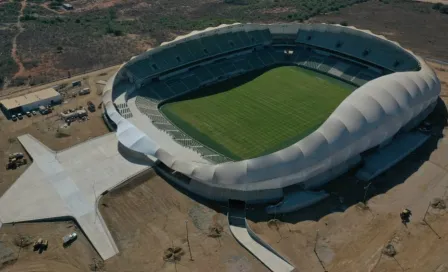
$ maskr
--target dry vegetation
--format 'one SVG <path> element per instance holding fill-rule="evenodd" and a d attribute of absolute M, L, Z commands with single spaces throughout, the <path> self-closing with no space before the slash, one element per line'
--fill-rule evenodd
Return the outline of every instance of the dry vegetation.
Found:
<path fill-rule="evenodd" d="M 146 2 L 141 0 L 123 1 L 117 0 L 91 1 L 77 0 L 69 2 L 76 8 L 72 11 L 62 11 L 58 8 L 63 1 L 27 0 L 28 4 L 23 17 L 25 31 L 19 35 L 17 40 L 20 59 L 26 66 L 26 70 L 11 85 L 29 84 L 28 76 L 34 78 L 30 83 L 37 84 L 67 76 L 69 72 L 73 74 L 117 64 L 149 48 L 183 33 L 196 29 L 200 29 L 225 23 L 260 21 L 264 22 L 305 20 L 314 15 L 333 11 L 366 0 L 327 0 L 323 1 L 309 0 L 264 1 L 246 0 L 209 0 L 193 1 L 165 0 L 153 2 Z M 11 78 L 17 68 L 9 66 L 1 71 L 1 77 Z M 18 5 L 14 3 L 17 7 L 13 8 L 11 19 L 17 18 Z"/>
<path fill-rule="evenodd" d="M 396 0 L 390 0 L 388 1 L 371 1 L 343 9 L 337 12 L 330 14 L 312 18 L 310 22 L 336 23 L 343 22 L 356 27 L 370 30 L 376 34 L 383 35 L 390 39 L 398 42 L 405 47 L 424 57 L 439 59 L 448 61 L 448 39 L 445 38 L 445 34 L 448 33 L 448 14 L 443 14 L 432 8 L 433 4 L 410 1 Z"/>
<path fill-rule="evenodd" d="M 164 41 L 169 40 L 180 34 L 196 29 L 201 29 L 223 23 L 244 22 L 273 22 L 304 21 L 312 17 L 311 21 L 348 24 L 373 31 L 398 41 L 426 57 L 443 58 L 447 56 L 448 41 L 443 38 L 444 33 L 448 33 L 447 14 L 443 13 L 444 5 L 434 9 L 434 4 L 402 0 L 328 0 L 324 1 L 306 0 L 265 1 L 245 0 L 211 0 L 191 1 L 165 0 L 153 2 L 144 2 L 140 0 L 125 1 L 117 0 L 89 1 L 81 0 L 69 1 L 76 8 L 72 11 L 66 11 L 50 8 L 52 4 L 60 5 L 62 1 L 29 0 L 22 19 L 26 30 L 18 36 L 18 53 L 26 69 L 11 85 L 38 84 L 66 76 L 70 73 L 75 74 L 120 63 L 141 52 Z M 0 78 L 10 78 L 17 70 L 15 63 L 8 58 L 11 37 L 17 30 L 12 24 L 17 16 L 18 3 L 11 3 L 0 8 L 11 10 L 3 20 L 6 24 L 0 29 L 0 33 L 6 37 L 0 43 L 3 61 L 0 67 Z"/>

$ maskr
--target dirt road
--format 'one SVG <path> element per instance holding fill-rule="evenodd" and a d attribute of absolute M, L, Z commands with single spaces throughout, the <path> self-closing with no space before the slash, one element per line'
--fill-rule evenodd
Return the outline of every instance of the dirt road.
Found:
<path fill-rule="evenodd" d="M 22 75 L 25 70 L 23 63 L 21 61 L 19 56 L 17 52 L 17 39 L 18 37 L 24 30 L 21 20 L 21 16 L 22 17 L 24 13 L 24 9 L 25 9 L 27 5 L 27 1 L 23 0 L 22 2 L 21 0 L 21 7 L 17 20 L 17 24 L 16 24 L 18 31 L 18 32 L 14 37 L 12 41 L 12 48 L 11 55 L 14 60 L 16 63 L 19 69 L 17 73 L 15 74 L 13 78 L 15 78 L 21 75 Z"/>
<path fill-rule="evenodd" d="M 71 84 L 71 82 L 84 79 L 84 78 L 99 77 L 104 77 L 103 80 L 107 80 L 115 72 L 116 72 L 121 65 L 113 66 L 98 70 L 73 76 L 70 78 L 65 78 L 45 84 L 37 86 L 18 87 L 6 89 L 0 92 L 0 98 L 2 99 L 22 95 L 51 87 L 62 84 Z"/>

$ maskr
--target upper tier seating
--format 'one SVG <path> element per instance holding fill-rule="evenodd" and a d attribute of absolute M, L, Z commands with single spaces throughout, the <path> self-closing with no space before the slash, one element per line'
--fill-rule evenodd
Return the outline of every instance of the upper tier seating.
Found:
<path fill-rule="evenodd" d="M 224 54 L 241 49 L 271 42 L 271 35 L 268 28 L 261 30 L 253 30 L 232 32 L 231 31 L 219 33 L 214 35 L 208 35 L 190 39 L 186 41 L 165 45 L 150 51 L 130 61 L 126 66 L 129 72 L 134 76 L 136 80 L 142 80 L 163 72 L 189 63 L 220 54 Z"/>

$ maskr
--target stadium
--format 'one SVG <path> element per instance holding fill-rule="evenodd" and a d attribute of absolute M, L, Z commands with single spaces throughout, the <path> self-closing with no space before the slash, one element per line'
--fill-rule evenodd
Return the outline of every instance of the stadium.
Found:
<path fill-rule="evenodd" d="M 296 23 L 292 24 L 232 24 L 192 32 L 131 59 L 109 80 L 103 92 L 104 120 L 115 129 L 121 148 L 150 157 L 170 181 L 195 194 L 214 201 L 240 200 L 249 203 L 272 203 L 283 199 L 293 191 L 307 192 L 326 183 L 356 166 L 360 167 L 357 175 L 361 179 L 370 180 L 389 168 L 420 145 L 428 136 L 416 129 L 434 108 L 441 88 L 439 80 L 424 60 L 396 43 L 368 31 L 337 25 Z"/>

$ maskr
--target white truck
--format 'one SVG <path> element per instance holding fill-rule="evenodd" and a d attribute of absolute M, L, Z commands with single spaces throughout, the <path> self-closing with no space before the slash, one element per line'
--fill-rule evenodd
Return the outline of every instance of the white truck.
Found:
<path fill-rule="evenodd" d="M 69 234 L 65 236 L 64 236 L 62 240 L 63 240 L 63 244 L 66 245 L 71 242 L 75 240 L 76 238 L 77 240 L 77 234 L 78 233 L 74 232 Z"/>

